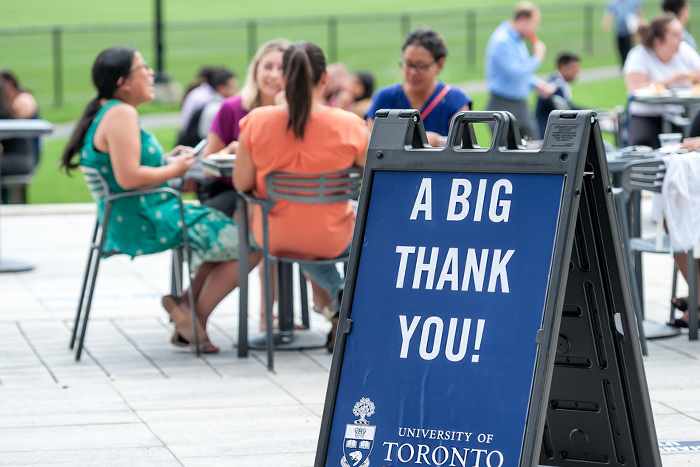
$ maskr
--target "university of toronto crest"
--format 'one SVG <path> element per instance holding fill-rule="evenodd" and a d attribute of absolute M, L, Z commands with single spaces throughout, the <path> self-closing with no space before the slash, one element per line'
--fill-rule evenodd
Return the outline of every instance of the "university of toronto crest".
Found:
<path fill-rule="evenodd" d="M 343 456 L 340 463 L 342 467 L 368 467 L 370 463 L 369 457 L 373 447 L 376 430 L 375 426 L 369 425 L 367 418 L 375 413 L 375 404 L 368 398 L 362 398 L 355 405 L 353 409 L 353 414 L 360 418 L 352 424 L 347 424 L 343 443 Z"/>

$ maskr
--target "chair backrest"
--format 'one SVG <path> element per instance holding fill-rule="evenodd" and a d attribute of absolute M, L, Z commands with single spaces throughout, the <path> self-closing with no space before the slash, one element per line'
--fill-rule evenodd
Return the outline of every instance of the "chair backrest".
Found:
<path fill-rule="evenodd" d="M 293 173 L 278 171 L 266 175 L 267 198 L 273 203 L 279 199 L 308 204 L 325 204 L 358 199 L 361 182 L 362 168 L 351 168 L 341 171 L 318 174 Z"/>
<path fill-rule="evenodd" d="M 623 188 L 628 192 L 643 190 L 659 193 L 661 193 L 666 170 L 663 159 L 646 160 L 632 161 L 625 166 L 623 170 L 621 183 Z"/>
<path fill-rule="evenodd" d="M 105 197 L 110 195 L 110 191 L 108 186 L 98 169 L 82 165 L 80 167 L 85 179 L 92 196 L 95 201 L 98 202 Z"/>

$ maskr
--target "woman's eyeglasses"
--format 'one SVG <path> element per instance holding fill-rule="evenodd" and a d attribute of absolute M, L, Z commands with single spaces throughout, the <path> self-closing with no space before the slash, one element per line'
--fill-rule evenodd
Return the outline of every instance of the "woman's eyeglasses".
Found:
<path fill-rule="evenodd" d="M 426 64 L 415 64 L 407 62 L 406 63 L 403 59 L 399 60 L 399 65 L 404 71 L 413 70 L 419 73 L 423 73 L 427 71 L 430 67 L 437 62 L 433 62 Z"/>
<path fill-rule="evenodd" d="M 148 62 L 145 61 L 138 65 L 137 65 L 130 69 L 127 75 L 141 68 L 143 68 L 147 70 L 149 69 L 149 65 Z"/>

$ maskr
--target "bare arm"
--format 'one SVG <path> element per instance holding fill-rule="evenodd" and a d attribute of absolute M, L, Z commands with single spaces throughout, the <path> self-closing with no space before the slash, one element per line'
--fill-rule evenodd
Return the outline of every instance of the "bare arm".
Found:
<path fill-rule="evenodd" d="M 252 161 L 252 158 L 247 148 L 243 142 L 243 138 L 239 136 L 239 146 L 233 173 L 233 183 L 236 188 L 245 191 L 251 191 L 255 186 L 256 169 Z"/>
<path fill-rule="evenodd" d="M 216 133 L 210 131 L 207 136 L 207 142 L 205 147 L 202 152 L 202 156 L 206 157 L 207 155 L 219 152 L 226 147 L 226 146 Z"/>
<path fill-rule="evenodd" d="M 182 176 L 190 168 L 194 161 L 192 151 L 179 146 L 176 151 L 184 150 L 184 154 L 173 157 L 172 161 L 168 166 L 152 167 L 141 165 L 141 146 L 140 131 L 136 109 L 126 104 L 120 104 L 107 111 L 98 126 L 95 136 L 94 145 L 100 152 L 108 152 L 117 183 L 125 190 L 144 189 L 156 187 L 173 178 Z"/>
<path fill-rule="evenodd" d="M 690 81 L 691 77 L 691 72 L 681 71 L 670 76 L 665 79 L 654 82 L 651 82 L 649 76 L 645 73 L 636 72 L 625 74 L 625 82 L 628 92 L 632 92 L 639 89 L 650 85 L 651 84 L 659 84 L 668 87 L 669 85 L 686 83 Z"/>
<path fill-rule="evenodd" d="M 605 11 L 603 17 L 601 25 L 601 30 L 605 33 L 606 33 L 610 32 L 613 20 L 613 16 L 612 15 L 609 11 Z"/>

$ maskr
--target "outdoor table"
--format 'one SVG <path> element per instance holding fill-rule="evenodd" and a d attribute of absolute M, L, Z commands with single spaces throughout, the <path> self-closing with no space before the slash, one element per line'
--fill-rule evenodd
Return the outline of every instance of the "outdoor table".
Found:
<path fill-rule="evenodd" d="M 49 121 L 34 119 L 2 119 L 0 122 L 0 143 L 6 139 L 14 138 L 35 137 L 50 133 L 54 130 L 52 125 Z M 34 265 L 19 261 L 0 257 L 0 273 L 28 271 L 34 269 Z M 2 179 L 0 176 L 0 189 Z"/>
<path fill-rule="evenodd" d="M 692 119 L 695 115 L 694 108 L 700 107 L 700 93 L 690 91 L 689 89 L 672 90 L 669 95 L 647 95 L 631 94 L 629 97 L 630 102 L 634 101 L 642 103 L 657 105 L 666 105 L 664 104 L 680 105 L 685 108 L 685 117 Z M 671 122 L 663 119 L 663 133 L 671 132 Z"/>
<path fill-rule="evenodd" d="M 621 177 L 625 166 L 630 162 L 642 159 L 656 158 L 662 155 L 660 151 L 656 150 L 648 153 L 641 157 L 624 157 L 622 151 L 616 150 L 606 152 L 609 171 L 613 180 L 613 186 L 621 187 Z M 630 224 L 628 230 L 632 236 L 637 237 L 641 235 L 641 192 L 633 192 L 630 197 L 628 208 L 628 217 Z M 670 326 L 653 322 L 646 320 L 642 321 L 645 337 L 649 339 L 671 337 L 680 334 L 680 329 Z M 635 269 L 637 264 L 641 264 L 641 253 L 634 253 Z"/>
<path fill-rule="evenodd" d="M 216 178 L 228 178 L 232 177 L 232 174 L 234 165 L 234 161 L 219 161 L 213 160 L 209 158 L 202 158 L 202 170 L 205 175 L 210 176 Z"/>

